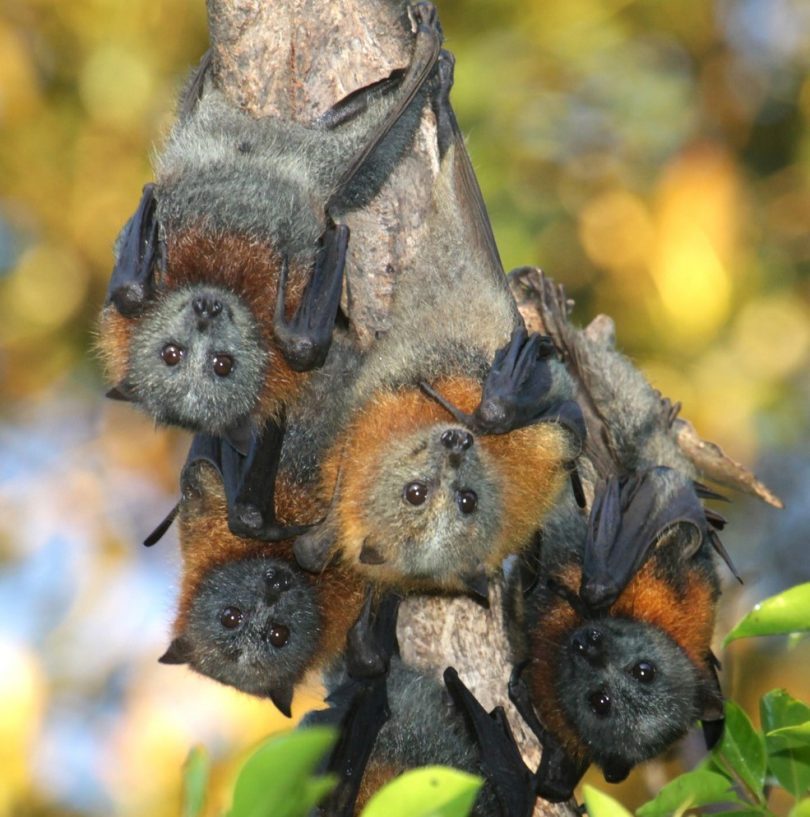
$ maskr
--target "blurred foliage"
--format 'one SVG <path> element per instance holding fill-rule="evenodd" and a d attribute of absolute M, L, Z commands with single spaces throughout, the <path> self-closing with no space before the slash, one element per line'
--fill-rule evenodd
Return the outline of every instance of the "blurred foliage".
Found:
<path fill-rule="evenodd" d="M 173 502 L 185 435 L 160 430 L 127 407 L 101 403 L 103 387 L 92 348 L 93 327 L 112 264 L 111 245 L 151 175 L 149 157 L 171 124 L 176 91 L 207 45 L 205 9 L 201 0 L 117 3 L 100 0 L 5 0 L 0 11 L 0 295 L 6 305 L 0 327 L 0 434 L 4 455 L 0 462 L 0 815 L 175 815 L 181 808 L 180 766 L 190 744 L 202 741 L 211 752 L 213 794 L 205 807 L 216 814 L 238 750 L 283 725 L 272 707 L 184 672 L 155 665 L 167 639 L 177 565 L 172 535 L 151 552 L 135 547 Z M 764 475 L 788 496 L 788 510 L 781 515 L 743 503 L 732 510 L 727 544 L 757 597 L 810 577 L 808 537 L 810 353 L 810 3 L 794 0 L 438 0 L 448 45 L 458 59 L 454 97 L 507 266 L 536 262 L 569 288 L 583 324 L 602 310 L 616 319 L 620 344 L 701 431 L 747 463 L 760 459 Z M 805 641 L 785 661 L 768 647 L 736 642 L 725 657 L 725 687 L 750 709 L 765 689 L 778 685 L 806 691 L 810 655 Z M 616 791 L 634 808 L 698 755 L 688 740 L 677 754 L 643 767 Z M 726 593 L 724 619 L 736 618 L 749 602 Z M 317 699 L 315 691 L 295 697 L 299 715 Z"/>

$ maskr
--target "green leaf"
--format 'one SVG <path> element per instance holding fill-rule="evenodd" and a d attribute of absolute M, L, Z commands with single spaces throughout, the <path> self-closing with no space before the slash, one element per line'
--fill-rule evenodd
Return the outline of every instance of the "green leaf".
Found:
<path fill-rule="evenodd" d="M 637 810 L 638 817 L 663 817 L 677 812 L 681 813 L 688 808 L 717 803 L 736 803 L 740 802 L 731 788 L 732 782 L 723 775 L 705 771 L 692 771 L 681 775 L 662 788 L 658 795 Z"/>
<path fill-rule="evenodd" d="M 725 705 L 725 726 L 722 741 L 714 751 L 715 756 L 719 754 L 750 792 L 755 794 L 758 800 L 762 802 L 766 768 L 766 750 L 763 735 L 755 729 L 745 712 L 735 702 L 727 701 Z"/>
<path fill-rule="evenodd" d="M 810 787 L 810 745 L 795 747 L 795 737 L 776 733 L 790 727 L 802 727 L 810 718 L 810 707 L 792 697 L 784 690 L 774 690 L 763 696 L 760 705 L 761 719 L 765 734 L 769 768 L 781 785 L 797 799 L 807 792 Z"/>
<path fill-rule="evenodd" d="M 454 769 L 438 766 L 432 766 L 409 771 L 400 776 L 377 792 L 369 801 L 360 817 L 466 817 L 470 814 L 478 792 L 483 784 L 481 778 Z"/>
<path fill-rule="evenodd" d="M 810 630 L 810 582 L 788 589 L 782 593 L 762 601 L 732 629 L 725 639 L 725 645 L 739 638 L 754 636 L 773 635 L 781 635 Z"/>
<path fill-rule="evenodd" d="M 197 746 L 190 751 L 183 768 L 183 778 L 182 813 L 183 817 L 196 817 L 202 812 L 211 765 L 208 755 L 204 748 Z"/>
<path fill-rule="evenodd" d="M 810 798 L 806 798 L 798 802 L 793 808 L 789 814 L 789 817 L 810 817 Z"/>
<path fill-rule="evenodd" d="M 605 793 L 600 790 L 588 785 L 583 785 L 583 795 L 589 817 L 632 817 L 632 814 L 617 801 Z"/>
<path fill-rule="evenodd" d="M 806 746 L 810 746 L 810 720 L 795 726 L 786 726 L 772 731 L 768 733 L 767 737 L 784 738 L 786 743 L 791 748 L 801 748 Z"/>
<path fill-rule="evenodd" d="M 314 770 L 335 741 L 335 730 L 322 727 L 313 727 L 288 732 L 265 741 L 245 762 L 236 781 L 232 807 L 227 817 L 305 817 L 311 808 L 334 784 L 333 780 L 311 780 Z"/>

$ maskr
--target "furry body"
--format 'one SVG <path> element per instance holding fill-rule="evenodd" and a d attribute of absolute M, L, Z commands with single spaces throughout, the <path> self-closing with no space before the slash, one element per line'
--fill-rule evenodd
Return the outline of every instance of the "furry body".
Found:
<path fill-rule="evenodd" d="M 527 596 L 516 593 L 512 636 L 517 661 L 528 661 L 522 675 L 531 704 L 546 733 L 545 752 L 557 751 L 556 760 L 540 762 L 538 791 L 548 799 L 566 799 L 591 761 L 600 765 L 609 781 L 623 780 L 633 766 L 662 752 L 700 718 L 705 724 L 722 721 L 722 705 L 711 646 L 719 584 L 713 550 L 725 555 L 712 528 L 713 517 L 700 503 L 692 466 L 681 453 L 671 431 L 674 410 L 614 346 L 612 325 L 603 320 L 582 332 L 567 321 L 568 306 L 563 291 L 543 279 L 541 317 L 570 369 L 589 432 L 580 469 L 595 492 L 589 517 L 565 496 L 545 520 L 538 552 L 532 554 L 537 582 Z"/>
<path fill-rule="evenodd" d="M 414 263 L 401 272 L 392 310 L 392 328 L 368 356 L 351 395 L 353 406 L 347 429 L 328 453 L 324 467 L 327 484 L 338 485 L 329 517 L 306 547 L 340 555 L 372 582 L 407 589 L 463 591 L 470 575 L 492 573 L 506 555 L 522 549 L 559 493 L 579 446 L 558 422 L 541 422 L 498 435 L 473 434 L 419 388 L 420 381 L 428 384 L 445 399 L 469 413 L 482 398 L 482 388 L 495 355 L 522 324 L 497 259 L 485 251 L 476 223 L 462 217 L 466 192 L 460 188 L 457 147 L 451 146 L 445 155 L 434 193 L 434 208 Z M 550 387 L 544 400 L 551 406 L 570 397 L 570 383 L 560 362 L 550 360 Z"/>
<path fill-rule="evenodd" d="M 646 560 L 609 607 L 592 615 L 585 605 L 572 605 L 560 590 L 575 598 L 580 591 L 586 526 L 577 508 L 562 506 L 547 519 L 543 532 L 538 585 L 525 602 L 525 639 L 519 651 L 530 658 L 524 673 L 535 709 L 542 723 L 575 764 L 583 770 L 592 761 L 601 766 L 610 780 L 622 779 L 633 766 L 662 752 L 704 714 L 707 701 L 717 696 L 711 645 L 719 586 L 710 546 L 706 543 L 690 558 L 684 556 L 684 530 L 674 527 L 659 540 Z"/>
<path fill-rule="evenodd" d="M 364 93 L 364 105 L 353 115 L 308 126 L 272 117 L 256 119 L 233 107 L 205 76 L 193 85 L 202 91 L 196 104 L 183 104 L 186 115 L 178 121 L 156 163 L 156 185 L 144 194 L 156 200 L 154 212 L 138 208 L 146 226 L 129 221 L 119 241 L 119 256 L 113 281 L 120 291 L 112 292 L 102 314 L 99 347 L 109 375 L 122 395 L 145 408 L 158 421 L 218 436 L 249 424 L 259 428 L 267 418 L 280 419 L 282 407 L 300 391 L 307 370 L 320 364 L 327 350 L 340 292 L 348 231 L 331 221 L 342 213 L 362 206 L 374 197 L 413 139 L 429 89 L 419 84 L 411 101 L 387 130 L 398 104 L 415 92 L 407 72 L 400 86 L 385 83 Z M 133 305 L 120 299 L 121 270 L 129 262 L 121 253 L 139 252 L 152 241 L 148 260 L 134 263 L 143 297 Z M 282 341 L 282 324 L 300 319 L 304 340 Z M 317 330 L 299 312 L 308 295 L 317 313 Z M 357 157 L 382 134 L 386 135 L 358 166 Z M 135 227 L 147 236 L 139 244 L 130 240 Z"/>

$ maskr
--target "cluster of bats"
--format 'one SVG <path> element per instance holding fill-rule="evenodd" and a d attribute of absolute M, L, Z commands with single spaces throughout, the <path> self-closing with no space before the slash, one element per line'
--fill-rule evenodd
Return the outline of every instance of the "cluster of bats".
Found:
<path fill-rule="evenodd" d="M 479 817 L 526 817 L 537 799 L 567 800 L 590 763 L 598 763 L 608 781 L 621 781 L 637 763 L 661 753 L 700 719 L 710 746 L 722 732 L 722 701 L 710 644 L 719 589 L 716 553 L 729 562 L 716 533 L 724 519 L 701 503 L 718 496 L 702 484 L 671 433 L 676 412 L 615 349 L 609 332 L 574 328 L 563 290 L 528 267 L 505 276 L 449 100 L 453 69 L 432 4 L 419 3 L 407 9 L 414 34 L 410 66 L 350 95 L 308 126 L 272 117 L 251 118 L 218 91 L 206 57 L 183 92 L 177 121 L 136 210 L 121 232 L 99 334 L 113 398 L 129 400 L 158 421 L 194 431 L 177 506 L 146 542 L 153 545 L 177 517 L 183 562 L 179 603 L 170 646 L 162 658 L 272 702 L 288 716 L 296 685 L 320 672 L 332 706 L 305 719 L 340 724 L 340 739 L 326 765 L 342 780 L 322 813 L 351 816 L 385 782 L 409 767 L 439 762 L 485 775 L 475 811 Z M 539 769 L 525 766 L 501 708 L 487 713 L 451 667 L 441 681 L 406 665 L 399 656 L 395 630 L 398 599 L 408 594 L 469 594 L 485 603 L 490 581 L 502 581 L 514 667 L 508 695 L 544 747 Z M 371 201 L 408 148 L 426 108 L 435 116 L 439 168 L 427 219 L 414 258 L 398 273 L 388 332 L 363 352 L 340 305 L 349 239 L 343 216 Z M 527 331 L 512 290 L 533 298 L 545 333 Z"/>

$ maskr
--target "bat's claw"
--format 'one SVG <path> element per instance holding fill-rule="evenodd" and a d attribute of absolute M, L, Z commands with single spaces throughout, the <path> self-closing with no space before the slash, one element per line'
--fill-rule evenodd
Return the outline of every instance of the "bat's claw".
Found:
<path fill-rule="evenodd" d="M 229 510 L 229 529 L 234 535 L 266 541 L 281 541 L 300 536 L 310 529 L 312 525 L 279 525 L 275 519 L 265 520 L 264 516 L 258 507 L 250 503 L 234 503 Z"/>
<path fill-rule="evenodd" d="M 506 345 L 497 351 L 483 387 L 482 399 L 474 415 L 479 430 L 485 433 L 502 434 L 535 422 L 543 416 L 544 409 L 543 402 L 552 385 L 552 376 L 546 360 L 554 354 L 554 346 L 550 339 L 535 333 L 529 334 L 522 327 L 515 330 Z"/>
<path fill-rule="evenodd" d="M 274 324 L 275 337 L 283 355 L 292 369 L 299 372 L 307 371 L 322 366 L 329 351 L 334 326 L 341 298 L 344 269 L 350 229 L 344 225 L 331 225 L 324 234 L 322 246 L 319 251 L 312 274 L 292 319 L 288 321 L 286 317 L 286 288 L 288 273 L 288 262 L 285 258 L 279 278 Z"/>
<path fill-rule="evenodd" d="M 162 248 L 159 236 L 159 225 L 157 215 L 157 201 L 155 195 L 155 184 L 145 184 L 138 208 L 125 226 L 118 247 L 117 259 L 108 288 L 107 299 L 124 317 L 134 317 L 142 311 L 146 301 L 152 294 L 154 266 L 162 262 Z"/>
<path fill-rule="evenodd" d="M 434 31 L 440 34 L 441 30 L 439 24 L 438 13 L 436 7 L 432 2 L 423 1 L 412 4 L 409 8 L 409 14 L 416 28 L 422 28 Z"/>

